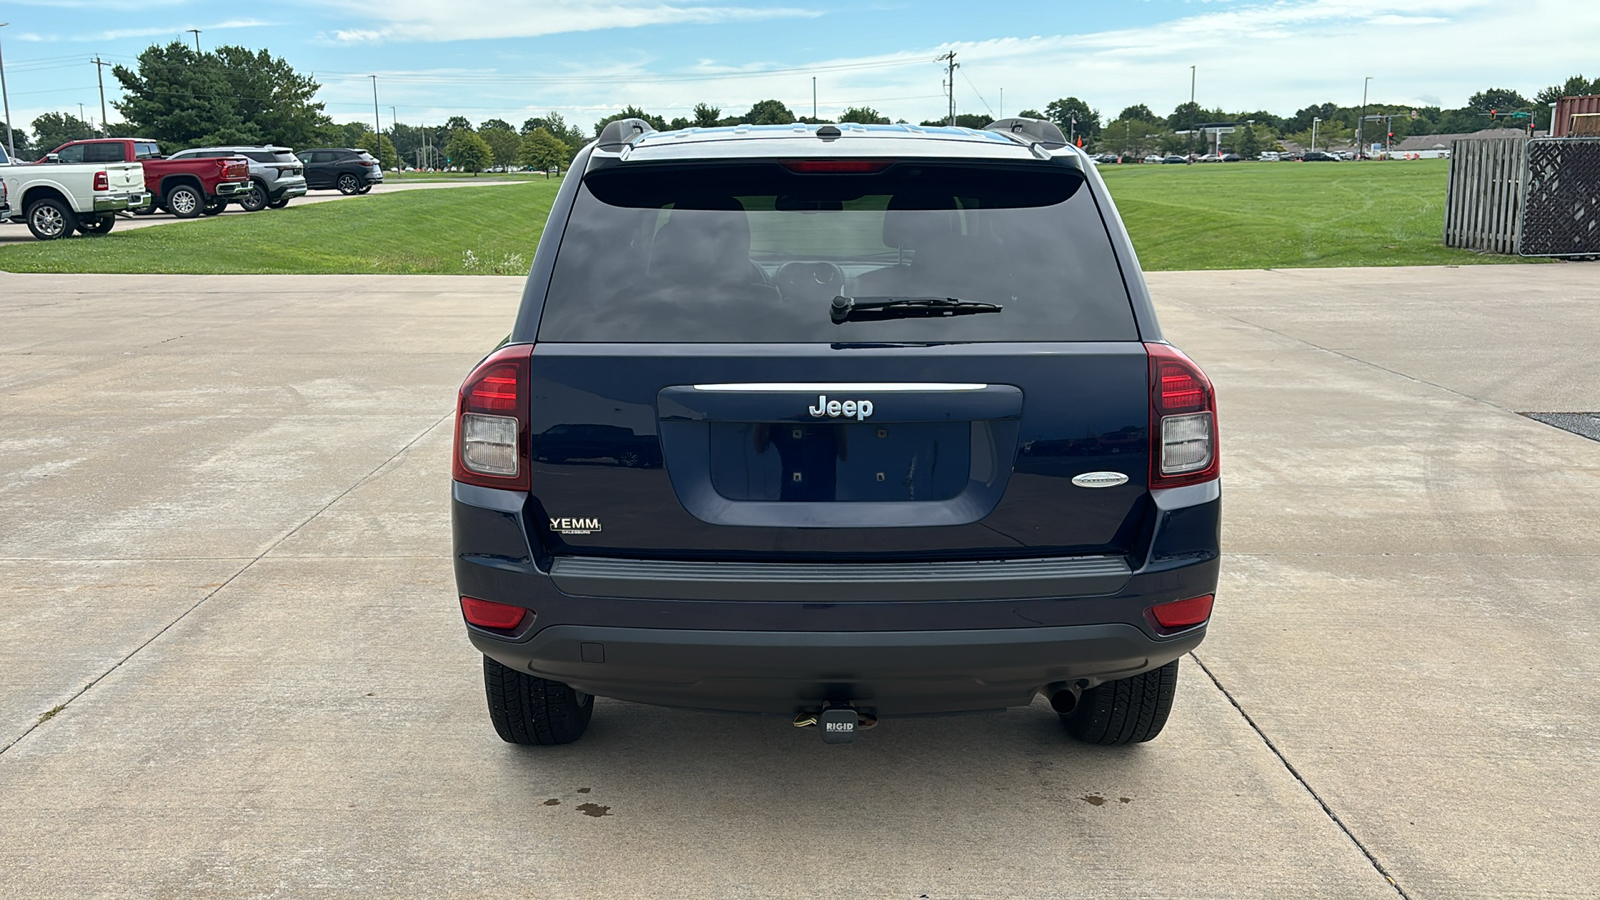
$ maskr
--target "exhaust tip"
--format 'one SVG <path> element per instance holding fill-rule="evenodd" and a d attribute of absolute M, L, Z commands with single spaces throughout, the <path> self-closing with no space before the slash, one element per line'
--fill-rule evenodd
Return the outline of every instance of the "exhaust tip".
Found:
<path fill-rule="evenodd" d="M 1077 708 L 1084 686 L 1082 681 L 1069 683 L 1060 682 L 1047 685 L 1042 692 L 1048 699 L 1051 706 L 1058 714 L 1065 715 L 1069 714 Z"/>

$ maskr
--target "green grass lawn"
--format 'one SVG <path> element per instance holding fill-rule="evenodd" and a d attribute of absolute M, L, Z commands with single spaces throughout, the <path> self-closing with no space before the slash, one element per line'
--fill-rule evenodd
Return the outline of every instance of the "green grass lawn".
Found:
<path fill-rule="evenodd" d="M 560 181 L 539 179 L 525 184 L 373 194 L 319 204 L 291 205 L 283 209 L 160 225 L 102 235 L 0 246 L 0 270 L 15 272 L 228 274 L 292 273 L 313 274 L 526 274 Z"/>
<path fill-rule="evenodd" d="M 1412 265 L 1514 262 L 1520 259 L 1444 248 L 1442 238 L 1447 161 L 1316 164 L 1262 163 L 1175 165 L 1109 165 L 1100 167 L 1147 270 Z M 391 193 L 269 211 L 47 242 L 24 242 L 0 247 L 0 270 L 15 272 L 102 273 L 279 273 L 522 274 L 527 270 L 559 182 L 536 177 L 524 184 Z"/>
<path fill-rule="evenodd" d="M 1212 163 L 1191 165 L 1104 165 L 1099 168 L 1127 225 L 1144 269 L 1160 270 L 1417 265 L 1519 262 L 1523 259 L 1448 248 L 1443 245 L 1443 216 L 1449 162 L 1444 160 L 1319 163 Z"/>

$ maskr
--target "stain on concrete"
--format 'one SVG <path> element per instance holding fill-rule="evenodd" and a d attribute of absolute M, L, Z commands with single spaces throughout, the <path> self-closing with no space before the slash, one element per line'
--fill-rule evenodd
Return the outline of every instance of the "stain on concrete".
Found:
<path fill-rule="evenodd" d="M 577 809 L 587 815 L 593 817 L 601 817 L 609 815 L 610 807 L 591 803 L 578 804 Z"/>
<path fill-rule="evenodd" d="M 561 801 L 555 798 L 544 800 L 543 805 L 548 806 L 555 806 L 560 805 Z"/>
<path fill-rule="evenodd" d="M 1107 801 L 1105 797 L 1095 794 L 1089 794 L 1080 798 L 1089 804 L 1097 807 L 1105 804 Z"/>

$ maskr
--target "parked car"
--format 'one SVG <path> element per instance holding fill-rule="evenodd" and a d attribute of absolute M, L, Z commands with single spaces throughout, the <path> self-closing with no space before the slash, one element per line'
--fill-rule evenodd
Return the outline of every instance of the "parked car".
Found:
<path fill-rule="evenodd" d="M 1276 151 L 1263 151 L 1258 155 L 1258 160 L 1264 162 L 1276 162 L 1280 161 L 1280 153 Z"/>
<path fill-rule="evenodd" d="M 1336 162 L 1340 161 L 1340 157 L 1336 155 L 1321 151 L 1309 150 L 1304 152 L 1301 157 L 1301 161 L 1306 162 Z"/>
<path fill-rule="evenodd" d="M 1173 154 L 1163 157 L 1160 161 L 1165 164 L 1186 164 L 1190 161 L 1185 156 Z"/>
<path fill-rule="evenodd" d="M 48 153 L 42 162 L 61 163 L 96 162 L 139 162 L 143 167 L 146 187 L 155 199 L 154 205 L 181 219 L 220 213 L 229 201 L 238 199 L 250 190 L 248 163 L 243 157 L 208 159 L 169 159 L 162 155 L 156 141 L 139 138 L 104 138 L 69 142 Z"/>
<path fill-rule="evenodd" d="M 141 163 L 73 163 L 44 166 L 14 162 L 0 149 L 0 219 L 26 224 L 37 239 L 50 240 L 71 236 L 75 231 L 88 235 L 107 234 L 114 227 L 118 213 L 147 206 L 152 198 L 145 188 L 145 176 Z"/>
<path fill-rule="evenodd" d="M 251 189 L 237 200 L 239 206 L 246 211 L 257 211 L 267 208 L 283 208 L 293 198 L 304 196 L 307 189 L 302 164 L 290 148 L 265 145 L 222 147 L 190 148 L 171 155 L 171 159 L 243 157 L 248 161 Z"/>
<path fill-rule="evenodd" d="M 881 717 L 1027 706 L 1042 693 L 1076 739 L 1104 745 L 1149 740 L 1162 730 L 1176 689 L 1179 659 L 1204 638 L 1218 580 L 1220 503 L 1215 393 L 1199 366 L 1164 339 L 1135 255 L 1098 171 L 1050 122 L 1012 118 L 992 123 L 987 141 L 965 130 L 780 125 L 658 133 L 638 118 L 615 121 L 578 154 L 557 194 L 509 337 L 472 370 L 459 390 L 453 458 L 453 564 L 465 631 L 482 656 L 489 720 L 508 743 L 567 744 L 586 731 L 597 696 L 659 705 L 779 714 L 841 742 Z"/>
<path fill-rule="evenodd" d="M 1234 153 L 1226 153 L 1221 158 L 1221 162 L 1238 162 L 1243 160 L 1243 157 Z"/>
<path fill-rule="evenodd" d="M 296 155 L 304 164 L 306 181 L 308 189 L 336 189 L 347 195 L 369 192 L 374 185 L 383 183 L 384 177 L 380 163 L 367 150 L 344 148 L 320 148 L 298 151 Z"/>
<path fill-rule="evenodd" d="M 1163 157 L 1157 154 L 1150 154 L 1143 158 L 1142 162 L 1148 164 L 1158 164 L 1164 161 Z"/>

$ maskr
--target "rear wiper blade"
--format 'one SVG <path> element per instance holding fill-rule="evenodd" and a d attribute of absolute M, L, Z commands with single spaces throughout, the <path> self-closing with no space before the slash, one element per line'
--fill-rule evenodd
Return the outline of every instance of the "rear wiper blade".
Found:
<path fill-rule="evenodd" d="M 1003 306 L 996 304 L 966 301 L 957 298 L 926 296 L 910 297 L 868 296 L 858 297 L 836 296 L 831 302 L 830 318 L 835 325 L 849 321 L 877 321 L 902 318 L 951 316 L 1002 312 Z"/>

